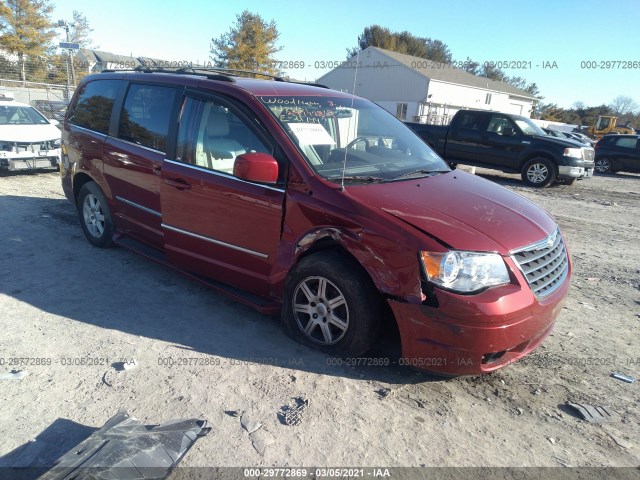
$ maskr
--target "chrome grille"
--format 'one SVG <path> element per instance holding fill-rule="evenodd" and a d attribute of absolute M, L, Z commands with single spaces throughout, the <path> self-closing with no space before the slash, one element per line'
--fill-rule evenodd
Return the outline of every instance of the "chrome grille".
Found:
<path fill-rule="evenodd" d="M 512 252 L 512 257 L 525 276 L 534 294 L 540 297 L 549 294 L 562 284 L 567 275 L 569 265 L 567 252 L 560 232 L 557 228 L 554 233 L 544 240 Z"/>
<path fill-rule="evenodd" d="M 594 149 L 588 148 L 583 148 L 583 152 L 584 160 L 587 161 L 592 162 L 594 158 L 595 152 L 594 154 Z"/>

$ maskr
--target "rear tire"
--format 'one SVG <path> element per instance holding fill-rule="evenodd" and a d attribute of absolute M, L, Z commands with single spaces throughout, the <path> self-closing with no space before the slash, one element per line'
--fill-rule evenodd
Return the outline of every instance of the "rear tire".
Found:
<path fill-rule="evenodd" d="M 90 243 L 95 246 L 101 248 L 109 248 L 112 244 L 112 239 L 115 229 L 112 215 L 109 209 L 107 201 L 101 190 L 95 182 L 87 182 L 82 187 L 78 196 L 77 207 L 80 222 L 85 236 Z"/>
<path fill-rule="evenodd" d="M 381 313 L 380 298 L 370 278 L 352 261 L 333 251 L 326 251 L 313 254 L 303 258 L 290 272 L 286 281 L 281 320 L 285 332 L 296 341 L 328 354 L 347 357 L 361 355 L 370 350 L 379 332 Z"/>
<path fill-rule="evenodd" d="M 521 171 L 521 176 L 524 183 L 529 186 L 537 188 L 543 188 L 553 184 L 557 176 L 556 166 L 548 159 L 541 157 L 537 157 L 526 162 Z"/>

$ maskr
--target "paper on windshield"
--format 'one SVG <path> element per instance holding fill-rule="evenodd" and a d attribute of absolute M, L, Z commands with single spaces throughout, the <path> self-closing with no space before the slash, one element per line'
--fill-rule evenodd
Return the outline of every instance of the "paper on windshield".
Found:
<path fill-rule="evenodd" d="M 335 142 L 325 128 L 321 124 L 309 123 L 289 123 L 288 125 L 299 141 L 301 145 L 328 145 L 335 144 Z"/>

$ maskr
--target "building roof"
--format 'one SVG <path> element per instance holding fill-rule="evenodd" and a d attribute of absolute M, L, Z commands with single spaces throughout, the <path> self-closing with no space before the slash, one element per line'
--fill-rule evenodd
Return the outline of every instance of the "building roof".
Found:
<path fill-rule="evenodd" d="M 457 84 L 507 93 L 511 95 L 533 99 L 538 98 L 528 92 L 513 86 L 507 83 L 493 80 L 471 74 L 461 69 L 455 68 L 450 65 L 422 58 L 396 52 L 375 47 L 369 47 L 365 50 L 374 50 L 400 63 L 426 77 L 434 80 Z M 351 60 L 356 59 L 353 56 Z"/>
<path fill-rule="evenodd" d="M 130 68 L 141 65 L 141 62 L 135 57 L 115 54 L 96 50 L 86 49 L 80 49 L 80 52 L 88 62 L 92 62 L 105 64 L 109 63 L 122 64 Z"/>

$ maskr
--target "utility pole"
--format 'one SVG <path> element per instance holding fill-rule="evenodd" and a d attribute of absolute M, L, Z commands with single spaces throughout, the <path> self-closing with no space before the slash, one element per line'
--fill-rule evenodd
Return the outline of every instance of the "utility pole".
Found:
<path fill-rule="evenodd" d="M 66 33 L 66 43 L 61 42 L 60 45 L 61 48 L 66 48 L 68 53 L 66 64 L 66 75 L 67 79 L 66 100 L 69 101 L 71 97 L 70 84 L 69 71 L 71 74 L 71 82 L 75 88 L 76 84 L 74 67 L 73 60 L 73 49 L 78 49 L 80 45 L 70 43 L 69 31 L 69 27 L 74 25 L 64 20 L 59 20 L 55 27 L 64 28 Z"/>

